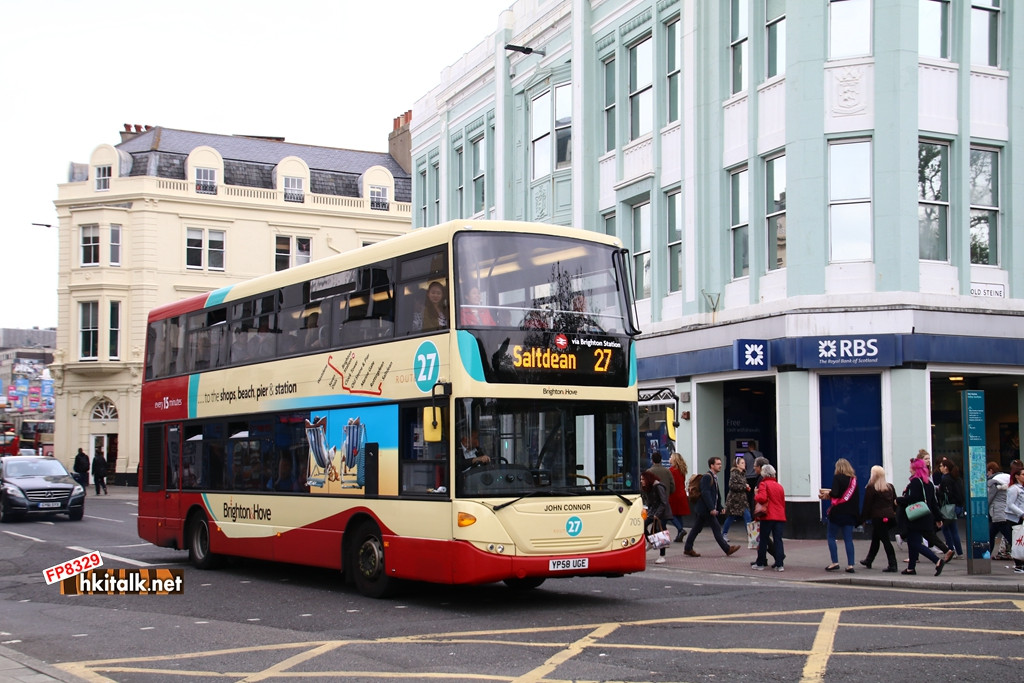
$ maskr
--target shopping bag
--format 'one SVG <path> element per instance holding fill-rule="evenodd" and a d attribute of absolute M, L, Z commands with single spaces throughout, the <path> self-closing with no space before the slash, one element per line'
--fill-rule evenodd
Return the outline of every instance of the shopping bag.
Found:
<path fill-rule="evenodd" d="M 747 524 L 747 549 L 756 549 L 759 545 L 760 523 L 756 521 Z"/>
<path fill-rule="evenodd" d="M 1012 533 L 1011 556 L 1014 560 L 1024 561 L 1024 524 L 1019 524 L 1012 527 Z"/>
<path fill-rule="evenodd" d="M 666 547 L 672 543 L 671 535 L 667 530 L 655 532 L 646 537 L 651 548 L 658 549 Z"/>

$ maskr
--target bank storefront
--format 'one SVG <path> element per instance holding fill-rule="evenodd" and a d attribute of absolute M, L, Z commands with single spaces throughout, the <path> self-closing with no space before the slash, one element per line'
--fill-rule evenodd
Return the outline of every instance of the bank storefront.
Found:
<path fill-rule="evenodd" d="M 652 356 L 651 350 L 682 345 L 682 338 L 671 335 L 650 341 L 637 365 L 642 386 L 671 386 L 680 397 L 680 420 L 677 449 L 685 456 L 692 471 L 705 471 L 708 456 L 722 456 L 727 470 L 733 457 L 751 445 L 775 464 L 787 493 L 788 537 L 823 537 L 822 504 L 817 498 L 818 488 L 830 486 L 836 460 L 844 457 L 853 464 L 859 481 L 866 484 L 872 465 L 882 465 L 899 493 L 909 479 L 909 459 L 924 447 L 936 459 L 945 456 L 962 467 L 963 459 L 960 395 L 964 390 L 981 391 L 984 395 L 986 459 L 1006 466 L 1019 455 L 1020 378 L 1024 373 L 1024 342 L 1019 338 L 916 334 L 894 334 L 732 339 L 732 344 Z"/>

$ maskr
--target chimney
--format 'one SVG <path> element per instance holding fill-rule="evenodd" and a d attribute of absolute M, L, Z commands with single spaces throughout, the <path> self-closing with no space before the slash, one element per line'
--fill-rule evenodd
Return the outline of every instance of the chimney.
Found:
<path fill-rule="evenodd" d="M 389 153 L 398 163 L 404 171 L 411 174 L 412 170 L 411 157 L 411 136 L 410 125 L 412 117 L 412 111 L 408 110 L 393 120 L 393 130 L 389 135 Z"/>
<path fill-rule="evenodd" d="M 152 130 L 153 126 L 149 125 L 133 124 L 125 123 L 123 126 L 124 130 L 120 132 L 120 142 L 123 143 L 138 136 L 144 132 Z"/>

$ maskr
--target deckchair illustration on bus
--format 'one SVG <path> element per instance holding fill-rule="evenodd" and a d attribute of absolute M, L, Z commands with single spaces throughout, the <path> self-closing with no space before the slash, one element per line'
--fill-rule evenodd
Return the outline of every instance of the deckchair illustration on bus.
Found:
<path fill-rule="evenodd" d="M 340 479 L 337 469 L 334 464 L 335 449 L 327 447 L 326 429 L 327 421 L 326 416 L 321 416 L 311 423 L 307 418 L 305 422 L 305 431 L 311 455 L 309 475 L 306 482 L 307 486 L 322 488 L 327 481 L 336 481 Z"/>
<path fill-rule="evenodd" d="M 343 488 L 362 488 L 365 483 L 364 465 L 365 459 L 366 427 L 361 422 L 359 417 L 349 419 L 347 424 L 343 427 L 345 438 L 342 450 L 343 456 L 342 464 L 343 468 L 341 480 Z M 352 474 L 355 469 L 354 484 Z"/>

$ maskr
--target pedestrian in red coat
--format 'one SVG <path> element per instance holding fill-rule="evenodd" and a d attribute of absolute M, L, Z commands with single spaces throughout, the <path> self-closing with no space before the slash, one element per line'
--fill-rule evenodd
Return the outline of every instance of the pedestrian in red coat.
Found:
<path fill-rule="evenodd" d="M 669 470 L 672 475 L 675 486 L 669 500 L 671 512 L 671 521 L 678 531 L 675 542 L 683 542 L 685 535 L 683 517 L 690 515 L 690 509 L 686 483 L 687 473 L 687 466 L 680 453 L 674 452 L 670 455 L 669 461 L 670 465 Z"/>

